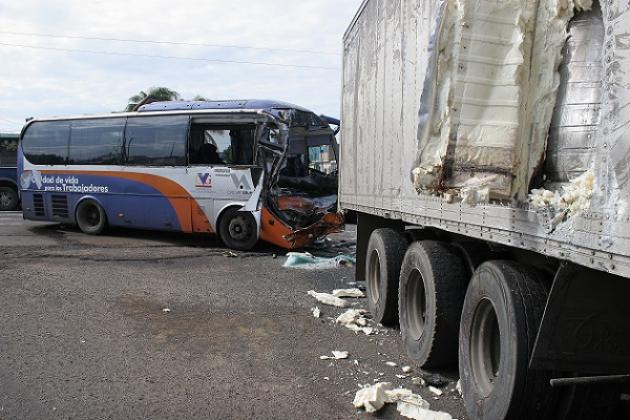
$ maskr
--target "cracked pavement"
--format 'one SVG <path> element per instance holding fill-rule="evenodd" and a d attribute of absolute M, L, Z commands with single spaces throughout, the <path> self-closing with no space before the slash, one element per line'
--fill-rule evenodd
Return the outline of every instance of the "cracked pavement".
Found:
<path fill-rule="evenodd" d="M 184 419 L 343 419 L 372 417 L 354 409 L 351 403 L 359 384 L 371 384 L 377 379 L 408 387 L 430 401 L 432 409 L 446 411 L 458 419 L 465 418 L 461 400 L 454 389 L 457 372 L 441 372 L 451 381 L 437 401 L 428 390 L 411 384 L 411 377 L 420 375 L 419 369 L 403 380 L 396 377 L 403 365 L 413 365 L 405 355 L 396 330 L 383 330 L 376 336 L 357 335 L 331 320 L 344 310 L 320 305 L 322 317 L 316 320 L 310 312 L 316 303 L 306 292 L 352 287 L 353 268 L 345 267 L 334 270 L 311 271 L 282 268 L 284 251 L 266 246 L 230 259 L 214 237 L 125 230 L 112 231 L 101 237 L 88 236 L 58 224 L 23 221 L 20 213 L 0 213 L 0 419 L 117 419 L 121 418 Z M 352 225 L 347 233 L 333 236 L 326 250 L 311 251 L 323 255 L 333 255 L 340 250 L 348 251 L 355 238 Z M 333 349 L 350 352 L 348 360 L 319 360 L 320 355 L 329 355 Z M 380 411 L 376 418 L 398 418 L 394 404 Z M 358 299 L 354 308 L 366 308 L 366 301 Z M 387 361 L 396 362 L 398 367 L 386 366 Z"/>

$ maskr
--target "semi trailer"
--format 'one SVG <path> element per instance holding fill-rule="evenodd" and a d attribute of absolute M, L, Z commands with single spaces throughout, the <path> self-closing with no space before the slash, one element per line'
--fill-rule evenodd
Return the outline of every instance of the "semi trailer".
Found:
<path fill-rule="evenodd" d="M 357 280 L 366 282 L 370 313 L 380 323 L 399 326 L 408 356 L 425 369 L 458 364 L 465 408 L 471 419 L 608 418 L 627 398 L 630 363 L 630 38 L 630 8 L 627 1 L 564 0 L 365 0 L 344 36 L 339 205 L 343 211 L 357 213 Z"/>

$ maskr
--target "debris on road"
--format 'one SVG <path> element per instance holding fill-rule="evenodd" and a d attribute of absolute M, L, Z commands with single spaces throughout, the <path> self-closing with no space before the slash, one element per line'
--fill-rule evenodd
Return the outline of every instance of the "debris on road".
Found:
<path fill-rule="evenodd" d="M 412 380 L 412 384 L 419 386 L 425 387 L 427 384 L 427 382 L 421 377 L 413 377 Z"/>
<path fill-rule="evenodd" d="M 460 396 L 461 397 L 463 397 L 462 386 L 461 380 L 462 379 L 458 380 L 456 385 L 456 389 Z"/>
<path fill-rule="evenodd" d="M 443 391 L 442 390 L 438 388 L 433 386 L 429 386 L 428 389 L 431 392 L 437 396 L 441 396 L 443 395 Z"/>
<path fill-rule="evenodd" d="M 325 360 L 332 359 L 336 360 L 347 359 L 349 355 L 350 354 L 346 351 L 332 351 L 333 356 L 324 356 L 326 355 L 320 356 L 320 360 Z"/>
<path fill-rule="evenodd" d="M 342 325 L 351 330 L 355 332 L 362 332 L 366 335 L 372 335 L 375 331 L 375 329 L 367 326 L 368 319 L 363 316 L 368 312 L 362 309 L 361 309 L 350 309 L 343 313 L 336 319 L 336 323 Z"/>
<path fill-rule="evenodd" d="M 337 297 L 342 298 L 361 298 L 365 297 L 365 296 L 364 292 L 357 288 L 352 288 L 350 289 L 337 289 L 333 290 L 332 294 Z"/>
<path fill-rule="evenodd" d="M 409 366 L 403 366 L 402 369 L 403 373 L 410 373 L 412 370 L 413 369 Z"/>
<path fill-rule="evenodd" d="M 389 361 L 385 363 L 388 366 L 393 367 L 397 367 L 398 365 L 398 364 L 394 362 Z"/>
<path fill-rule="evenodd" d="M 406 379 L 408 376 L 409 375 L 399 374 L 394 375 L 399 379 Z"/>
<path fill-rule="evenodd" d="M 355 257 L 348 255 L 340 255 L 331 258 L 321 257 L 316 257 L 309 253 L 303 253 L 291 252 L 287 254 L 287 260 L 282 267 L 314 270 L 331 269 L 343 266 L 353 266 L 356 262 Z"/>
<path fill-rule="evenodd" d="M 452 418 L 448 413 L 436 412 L 430 410 L 430 404 L 420 396 L 407 389 L 401 388 L 393 389 L 392 384 L 388 382 L 381 382 L 373 385 L 362 388 L 356 393 L 353 404 L 357 408 L 364 408 L 367 413 L 375 413 L 389 403 L 397 403 L 397 409 L 401 415 L 409 418 L 421 420 L 452 420 Z"/>
<path fill-rule="evenodd" d="M 166 308 L 162 309 L 162 312 L 166 314 L 170 313 L 171 311 L 171 309 L 169 308 Z"/>
<path fill-rule="evenodd" d="M 237 258 L 238 256 L 239 255 L 234 252 L 229 250 L 223 253 L 223 257 L 224 256 L 228 258 Z"/>
<path fill-rule="evenodd" d="M 320 309 L 316 306 L 313 308 L 312 309 L 312 313 L 314 318 L 320 318 L 321 313 Z"/>
<path fill-rule="evenodd" d="M 312 290 L 307 293 L 318 301 L 324 304 L 337 307 L 342 307 L 342 308 L 350 306 L 349 302 L 334 296 L 328 293 L 319 293 Z"/>

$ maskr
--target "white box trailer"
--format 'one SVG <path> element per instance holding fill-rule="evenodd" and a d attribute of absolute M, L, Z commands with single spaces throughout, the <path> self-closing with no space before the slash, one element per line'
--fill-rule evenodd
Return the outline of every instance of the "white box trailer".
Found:
<path fill-rule="evenodd" d="M 533 418 L 544 415 L 577 419 L 583 407 L 607 400 L 611 411 L 630 372 L 630 237 L 630 6 L 626 0 L 365 0 L 344 37 L 341 150 L 339 200 L 341 209 L 358 213 L 357 279 L 367 282 L 370 309 L 379 322 L 399 325 L 408 354 L 424 367 L 440 366 L 458 360 L 468 414 L 474 419 Z M 598 410 L 597 419 L 611 413 Z"/>

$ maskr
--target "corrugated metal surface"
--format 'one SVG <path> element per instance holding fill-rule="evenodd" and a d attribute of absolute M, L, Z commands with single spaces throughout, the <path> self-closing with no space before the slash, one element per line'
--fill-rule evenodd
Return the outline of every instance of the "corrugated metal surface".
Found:
<path fill-rule="evenodd" d="M 549 183 L 566 183 L 588 171 L 594 167 L 601 109 L 604 43 L 604 26 L 601 9 L 597 3 L 592 11 L 579 12 L 569 24 L 569 35 L 563 55 L 563 62 L 560 68 L 561 81 L 548 141 L 545 173 Z"/>
<path fill-rule="evenodd" d="M 569 219 L 554 230 L 549 229 L 550 216 L 543 211 L 530 209 L 525 205 L 488 205 L 473 207 L 449 203 L 442 198 L 416 194 L 411 178 L 418 147 L 416 138 L 420 102 L 428 61 L 428 43 L 435 26 L 435 16 L 440 2 L 432 0 L 368 0 L 356 21 L 349 29 L 344 40 L 344 88 L 343 92 L 340 202 L 342 207 L 431 226 L 508 245 L 524 248 L 630 277 L 630 210 L 627 205 L 630 194 L 630 12 L 627 2 L 602 2 L 603 45 L 599 51 L 592 44 L 580 52 L 578 40 L 585 28 L 579 15 L 572 25 L 574 54 L 566 61 L 563 83 L 566 92 L 556 110 L 551 132 L 548 167 L 553 171 L 552 180 L 564 181 L 589 165 L 596 175 L 596 187 L 590 209 Z M 576 158 L 561 151 L 558 147 L 586 146 L 591 152 Z M 538 47 L 544 47 L 545 30 L 538 30 Z M 538 159 L 534 156 L 525 171 L 534 172 Z M 573 106 L 586 108 L 579 112 L 565 112 Z M 597 99 L 597 83 L 601 83 L 601 99 Z M 601 80 L 597 79 L 598 63 L 602 70 Z M 589 36 L 589 42 L 597 45 L 597 40 Z M 596 32 L 596 20 L 589 23 Z M 591 138 L 583 136 L 585 130 L 590 132 Z M 598 112 L 595 107 L 599 101 L 602 105 Z"/>

